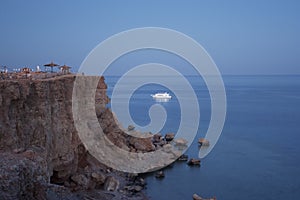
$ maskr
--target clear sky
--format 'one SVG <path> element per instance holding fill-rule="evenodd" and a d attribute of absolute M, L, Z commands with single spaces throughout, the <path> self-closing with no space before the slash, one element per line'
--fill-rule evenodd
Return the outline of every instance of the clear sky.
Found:
<path fill-rule="evenodd" d="M 78 67 L 90 51 L 98 44 L 109 36 L 128 29 L 150 26 L 170 28 L 185 33 L 200 43 L 214 59 L 222 74 L 300 74 L 300 0 L 216 0 L 180 1 L 171 0 L 167 1 L 159 0 L 143 1 L 139 0 L 117 1 L 102 1 L 98 0 L 84 1 L 59 0 L 49 1 L 28 0 L 24 1 L 6 0 L 1 0 L 0 7 L 0 46 L 1 50 L 0 57 L 0 65 L 15 66 L 20 67 L 41 65 L 52 61 Z"/>

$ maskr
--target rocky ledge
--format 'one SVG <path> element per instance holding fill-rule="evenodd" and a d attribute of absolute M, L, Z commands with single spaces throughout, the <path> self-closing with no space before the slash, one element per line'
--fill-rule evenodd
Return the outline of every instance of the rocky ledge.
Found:
<path fill-rule="evenodd" d="M 75 128 L 72 113 L 72 97 L 75 75 L 67 75 L 46 79 L 34 79 L 4 80 L 0 81 L 0 179 L 0 199 L 105 199 L 148 199 L 141 191 L 145 186 L 145 180 L 136 175 L 116 171 L 106 166 L 91 156 L 82 143 Z M 119 147 L 135 152 L 155 151 L 155 147 L 151 139 L 138 140 L 127 136 L 124 131 L 118 127 L 111 111 L 105 107 L 109 99 L 106 95 L 106 85 L 103 77 L 83 77 L 87 79 L 93 78 L 99 80 L 96 93 L 95 100 L 98 119 L 108 138 Z"/>

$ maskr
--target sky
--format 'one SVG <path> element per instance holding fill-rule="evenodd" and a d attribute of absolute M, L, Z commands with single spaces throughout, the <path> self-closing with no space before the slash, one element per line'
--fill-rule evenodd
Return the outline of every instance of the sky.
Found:
<path fill-rule="evenodd" d="M 61 0 L 47 1 L 29 0 L 25 1 L 7 0 L 1 0 L 0 7 L 0 66 L 18 67 L 42 65 L 53 60 L 61 65 L 65 64 L 78 68 L 89 52 L 101 42 L 113 35 L 132 28 L 151 27 L 160 27 L 173 29 L 181 32 L 191 37 L 204 47 L 213 59 L 222 74 L 300 74 L 300 1 L 296 0 L 228 0 L 168 1 L 157 0 L 145 1 L 136 0 L 118 1 L 114 0 L 108 1 L 95 0 L 81 1 Z"/>

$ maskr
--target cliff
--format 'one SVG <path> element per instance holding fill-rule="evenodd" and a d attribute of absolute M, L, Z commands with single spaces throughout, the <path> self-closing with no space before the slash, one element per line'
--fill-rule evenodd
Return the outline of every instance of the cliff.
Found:
<path fill-rule="evenodd" d="M 86 151 L 79 138 L 75 128 L 72 113 L 72 95 L 75 75 L 66 75 L 51 78 L 35 80 L 31 79 L 5 80 L 0 81 L 0 195 L 0 199 L 82 199 L 86 198 L 95 199 L 126 199 L 134 193 L 140 191 L 130 191 L 125 194 L 117 192 L 117 189 L 128 185 L 128 174 L 115 172 L 97 161 Z M 126 137 L 123 132 L 116 128 L 116 123 L 110 110 L 105 107 L 109 100 L 106 94 L 106 85 L 102 76 L 98 84 L 95 100 L 98 118 L 112 142 L 121 147 L 127 146 L 129 148 L 131 140 Z M 150 149 L 140 149 L 146 151 L 153 150 L 153 145 L 150 140 L 144 140 L 143 147 L 148 145 Z M 134 184 L 144 185 L 143 180 L 134 176 Z M 133 197 L 141 200 L 145 198 L 141 193 Z M 102 192 L 93 193 L 94 188 Z M 85 77 L 89 79 L 98 77 Z"/>

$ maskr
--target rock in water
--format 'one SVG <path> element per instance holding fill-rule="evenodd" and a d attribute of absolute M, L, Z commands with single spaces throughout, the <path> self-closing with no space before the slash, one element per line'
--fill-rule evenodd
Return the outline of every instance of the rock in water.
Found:
<path fill-rule="evenodd" d="M 172 141 L 174 139 L 175 135 L 174 133 L 167 133 L 165 136 L 165 140 L 168 142 Z"/>
<path fill-rule="evenodd" d="M 198 195 L 197 194 L 193 194 L 193 200 L 203 200 L 203 198 L 202 198 Z"/>
<path fill-rule="evenodd" d="M 178 159 L 178 161 L 188 161 L 188 155 L 182 154 L 184 155 L 181 155 Z"/>
<path fill-rule="evenodd" d="M 203 146 L 209 146 L 210 144 L 208 140 L 204 138 L 200 138 L 198 141 L 199 144 Z"/>
<path fill-rule="evenodd" d="M 155 175 L 156 178 L 164 178 L 165 176 L 164 172 L 162 171 L 158 171 Z"/>
<path fill-rule="evenodd" d="M 192 198 L 193 196 L 193 200 L 216 200 L 216 197 L 210 198 L 203 198 L 196 194 L 193 194 Z"/>
<path fill-rule="evenodd" d="M 128 131 L 132 131 L 136 128 L 132 125 L 129 125 L 127 129 Z"/>
<path fill-rule="evenodd" d="M 156 133 L 158 134 L 153 135 L 153 139 L 152 137 L 153 143 L 157 143 L 161 142 L 162 138 L 162 135 L 160 133 Z"/>
<path fill-rule="evenodd" d="M 200 160 L 199 159 L 191 158 L 188 162 L 187 164 L 190 165 L 196 165 L 200 166 Z"/>
<path fill-rule="evenodd" d="M 179 150 L 183 150 L 187 147 L 188 141 L 182 138 L 177 138 L 179 139 L 174 139 L 175 147 L 179 149 Z"/>

